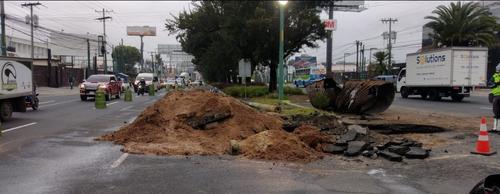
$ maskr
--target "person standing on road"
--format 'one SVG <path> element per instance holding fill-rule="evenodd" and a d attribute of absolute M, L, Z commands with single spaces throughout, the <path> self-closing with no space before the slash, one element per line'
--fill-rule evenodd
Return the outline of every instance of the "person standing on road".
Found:
<path fill-rule="evenodd" d="M 70 89 L 72 90 L 73 89 L 73 85 L 74 79 L 71 75 L 69 78 Z"/>
<path fill-rule="evenodd" d="M 494 85 L 491 91 L 491 93 L 493 96 L 493 104 L 494 122 L 493 127 L 491 131 L 497 133 L 499 132 L 499 127 L 498 127 L 500 116 L 500 65 L 499 63 L 496 67 L 496 71 L 492 77 L 492 80 Z"/>

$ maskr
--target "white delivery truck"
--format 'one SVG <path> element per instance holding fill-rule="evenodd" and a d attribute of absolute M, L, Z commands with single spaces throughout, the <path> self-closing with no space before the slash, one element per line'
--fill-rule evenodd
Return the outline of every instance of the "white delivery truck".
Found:
<path fill-rule="evenodd" d="M 0 120 L 5 121 L 12 117 L 12 112 L 26 112 L 27 107 L 32 107 L 35 111 L 38 107 L 38 99 L 36 96 L 32 96 L 33 85 L 30 66 L 32 61 L 28 59 L 9 57 L 0 57 Z"/>
<path fill-rule="evenodd" d="M 475 86 L 486 86 L 487 79 L 486 75 L 487 67 L 488 49 L 480 47 L 449 47 L 430 51 L 408 54 L 406 60 L 406 67 L 399 72 L 397 83 L 397 91 L 400 92 L 402 97 L 406 98 L 410 95 L 419 95 L 424 99 L 428 99 L 437 101 L 444 97 L 450 97 L 454 101 L 461 101 L 464 97 L 468 97 Z"/>

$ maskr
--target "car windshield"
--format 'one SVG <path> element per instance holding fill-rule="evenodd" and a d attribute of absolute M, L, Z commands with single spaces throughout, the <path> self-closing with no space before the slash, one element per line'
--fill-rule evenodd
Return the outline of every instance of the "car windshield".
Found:
<path fill-rule="evenodd" d="M 110 78 L 109 76 L 101 75 L 94 75 L 90 76 L 87 80 L 89 82 L 107 82 L 111 79 Z"/>

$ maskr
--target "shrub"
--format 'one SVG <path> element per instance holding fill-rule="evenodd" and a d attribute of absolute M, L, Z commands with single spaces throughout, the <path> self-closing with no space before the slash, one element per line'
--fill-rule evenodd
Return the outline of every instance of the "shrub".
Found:
<path fill-rule="evenodd" d="M 284 93 L 287 95 L 303 95 L 304 93 L 302 89 L 300 88 L 293 87 L 287 86 L 285 86 L 284 89 Z"/>
<path fill-rule="evenodd" d="M 264 96 L 268 94 L 268 88 L 265 86 L 247 86 L 246 89 L 246 93 L 247 97 L 257 97 Z M 223 91 L 228 95 L 235 97 L 244 97 L 245 95 L 245 87 L 243 86 L 237 85 L 239 86 L 229 86 L 224 88 Z"/>
<path fill-rule="evenodd" d="M 313 96 L 311 100 L 311 104 L 316 108 L 321 109 L 326 109 L 329 105 L 329 99 L 325 94 L 321 93 L 317 93 L 317 94 Z"/>

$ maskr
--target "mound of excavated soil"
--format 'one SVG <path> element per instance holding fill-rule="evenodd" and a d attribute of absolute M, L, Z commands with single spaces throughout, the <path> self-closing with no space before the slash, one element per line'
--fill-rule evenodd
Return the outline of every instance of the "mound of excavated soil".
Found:
<path fill-rule="evenodd" d="M 236 140 L 242 142 L 242 155 L 251 158 L 294 161 L 308 161 L 316 158 L 322 154 L 311 148 L 318 143 L 308 139 L 320 133 L 318 129 L 315 130 L 317 134 L 311 131 L 297 129 L 295 133 L 303 132 L 304 134 L 295 135 L 282 130 L 283 121 L 279 117 L 260 112 L 231 97 L 202 90 L 171 92 L 154 104 L 144 110 L 133 123 L 123 127 L 117 131 L 103 136 L 97 139 L 112 141 L 118 144 L 124 145 L 123 151 L 132 153 L 166 155 L 189 155 L 193 154 L 204 155 L 218 155 L 227 153 L 231 149 L 229 140 Z M 261 145 L 266 145 L 264 150 Z M 307 145 L 315 145 L 310 147 Z"/>
<path fill-rule="evenodd" d="M 269 131 L 264 131 L 250 137 L 240 142 L 240 146 L 243 157 L 244 156 L 251 158 L 270 160 L 283 160 L 295 162 L 306 162 L 311 161 L 322 158 L 323 154 L 314 150 L 305 143 L 301 141 L 298 137 L 292 134 L 282 130 L 267 130 Z"/>

